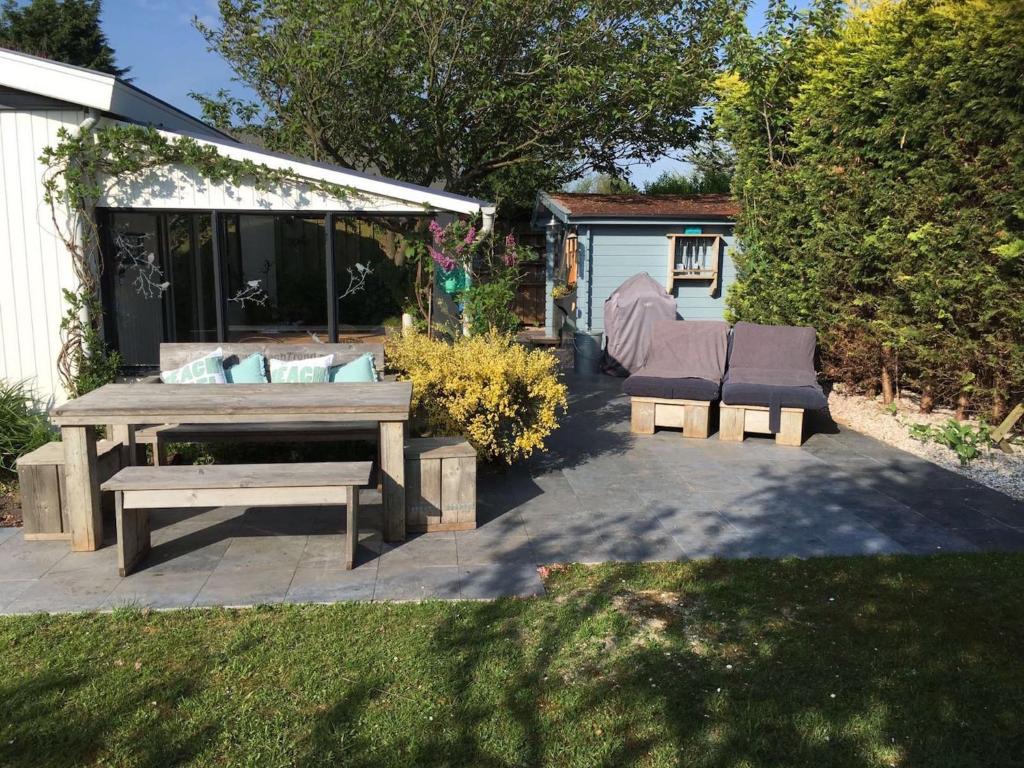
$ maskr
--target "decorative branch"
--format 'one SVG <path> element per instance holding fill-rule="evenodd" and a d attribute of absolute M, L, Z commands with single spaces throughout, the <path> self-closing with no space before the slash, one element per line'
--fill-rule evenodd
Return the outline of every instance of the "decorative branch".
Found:
<path fill-rule="evenodd" d="M 352 267 L 346 268 L 349 275 L 349 282 L 347 287 L 338 297 L 339 302 L 348 296 L 358 292 L 364 289 L 367 277 L 373 273 L 372 268 L 368 265 L 360 263 L 356 263 L 354 268 Z"/>
<path fill-rule="evenodd" d="M 134 273 L 133 285 L 137 293 L 148 299 L 159 298 L 170 285 L 169 281 L 164 280 L 163 270 L 156 264 L 156 255 L 146 247 L 146 242 L 150 235 L 146 233 L 131 233 L 125 232 L 114 235 L 115 261 L 119 275 Z"/>
<path fill-rule="evenodd" d="M 266 306 L 269 296 L 262 287 L 262 281 L 257 279 L 249 281 L 236 292 L 233 296 L 228 298 L 227 301 L 239 304 L 240 307 L 244 307 L 248 304 L 253 304 L 259 306 Z"/>

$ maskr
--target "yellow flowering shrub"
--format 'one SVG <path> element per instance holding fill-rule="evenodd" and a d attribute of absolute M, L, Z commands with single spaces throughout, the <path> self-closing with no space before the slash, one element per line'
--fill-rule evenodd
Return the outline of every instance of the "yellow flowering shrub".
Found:
<path fill-rule="evenodd" d="M 557 427 L 559 418 L 567 409 L 567 389 L 560 379 L 555 358 L 545 351 L 527 349 L 507 336 L 492 332 L 487 334 L 458 339 L 453 343 L 429 339 L 424 334 L 394 335 L 388 339 L 385 354 L 388 370 L 413 383 L 413 425 L 432 435 L 464 435 L 483 458 L 511 463 L 544 448 L 544 441 Z"/>

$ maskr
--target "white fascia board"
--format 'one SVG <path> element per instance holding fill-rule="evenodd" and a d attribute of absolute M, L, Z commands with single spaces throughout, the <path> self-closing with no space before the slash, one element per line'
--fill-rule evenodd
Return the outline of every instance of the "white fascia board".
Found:
<path fill-rule="evenodd" d="M 77 67 L 62 64 L 6 50 L 0 48 L 0 85 L 103 111 L 110 111 L 116 77 Z"/>
<path fill-rule="evenodd" d="M 335 184 L 361 192 L 411 203 L 425 211 L 445 211 L 469 215 L 494 213 L 494 206 L 486 201 L 465 197 L 399 181 L 369 175 L 335 166 L 319 164 L 245 145 L 225 143 L 198 136 L 189 136 L 201 144 L 213 146 L 223 156 L 238 160 L 249 160 L 277 170 L 290 170 L 301 177 Z M 160 132 L 170 140 L 185 134 L 168 131 Z"/>
<path fill-rule="evenodd" d="M 650 226 L 654 225 L 669 226 L 697 225 L 706 226 L 735 226 L 735 219 L 721 219 L 655 218 L 623 217 L 625 218 L 586 218 L 572 219 L 572 224 L 584 226 L 614 225 L 637 226 Z"/>

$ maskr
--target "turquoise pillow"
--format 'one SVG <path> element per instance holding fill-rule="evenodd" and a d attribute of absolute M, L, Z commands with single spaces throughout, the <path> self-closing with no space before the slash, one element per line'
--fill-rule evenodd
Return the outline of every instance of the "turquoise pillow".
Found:
<path fill-rule="evenodd" d="M 332 367 L 330 371 L 330 381 L 340 383 L 365 383 L 374 382 L 378 380 L 374 363 L 374 357 L 372 353 L 365 353 L 358 358 L 344 365 Z"/>
<path fill-rule="evenodd" d="M 228 383 L 247 384 L 263 384 L 268 383 L 263 355 L 257 352 L 236 364 L 226 368 L 224 372 Z"/>
<path fill-rule="evenodd" d="M 270 378 L 272 383 L 325 383 L 329 381 L 329 370 L 333 361 L 333 354 L 321 357 L 287 361 L 271 358 L 269 362 L 270 370 Z"/>

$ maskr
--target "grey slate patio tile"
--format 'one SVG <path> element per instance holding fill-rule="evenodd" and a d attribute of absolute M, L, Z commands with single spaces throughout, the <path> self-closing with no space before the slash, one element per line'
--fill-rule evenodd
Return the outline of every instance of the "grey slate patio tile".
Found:
<path fill-rule="evenodd" d="M 391 571 L 413 569 L 425 566 L 457 566 L 457 550 L 454 532 L 435 532 L 410 535 L 405 542 L 383 543 L 379 560 L 382 573 Z"/>
<path fill-rule="evenodd" d="M 231 538 L 196 536 L 186 534 L 160 543 L 153 539 L 150 552 L 137 568 L 139 572 L 174 574 L 203 573 L 208 575 L 217 567 L 231 543 Z"/>
<path fill-rule="evenodd" d="M 309 536 L 297 567 L 301 569 L 328 570 L 344 570 L 347 557 L 345 549 L 346 543 L 346 534 L 336 534 L 314 535 Z M 360 531 L 355 564 L 374 563 L 374 568 L 382 546 L 381 536 L 377 531 Z"/>
<path fill-rule="evenodd" d="M 515 532 L 483 528 L 473 530 L 455 532 L 458 565 L 508 563 L 521 563 L 536 564 L 536 556 L 525 528 Z"/>
<path fill-rule="evenodd" d="M 378 571 L 373 597 L 374 601 L 406 601 L 430 599 L 458 599 L 461 595 L 459 573 L 459 568 L 455 565 L 413 567 L 397 569 L 387 572 L 382 569 Z"/>
<path fill-rule="evenodd" d="M 100 609 L 109 609 L 127 607 L 132 608 L 173 609 L 190 607 L 209 577 L 210 573 L 192 572 L 166 572 L 138 571 L 122 579 L 114 589 L 100 604 Z"/>
<path fill-rule="evenodd" d="M 0 581 L 0 614 L 6 612 L 8 606 L 21 596 L 24 592 L 35 584 L 37 580 L 4 580 Z"/>
<path fill-rule="evenodd" d="M 0 546 L 13 537 L 21 532 L 21 528 L 9 527 L 0 527 Z"/>
<path fill-rule="evenodd" d="M 1001 529 L 994 528 L 957 530 L 956 534 L 966 540 L 983 551 L 1000 552 L 1024 552 L 1024 532 L 1011 528 L 1005 527 Z"/>
<path fill-rule="evenodd" d="M 239 607 L 282 602 L 289 589 L 296 568 L 280 568 L 252 567 L 241 569 L 236 568 L 223 570 L 219 566 L 209 577 L 193 602 L 195 607 L 209 607 L 216 606 Z"/>
<path fill-rule="evenodd" d="M 375 562 L 361 564 L 351 570 L 300 567 L 295 573 L 285 598 L 286 603 L 330 603 L 346 601 L 370 601 L 373 597 L 377 576 L 377 568 Z"/>
<path fill-rule="evenodd" d="M 4 544 L 0 558 L 0 580 L 12 580 L 35 579 L 46 573 L 59 561 L 69 555 L 69 541 L 26 541 L 20 536 L 16 536 Z"/>
<path fill-rule="evenodd" d="M 460 566 L 461 595 L 463 599 L 493 599 L 503 597 L 527 597 L 544 595 L 545 589 L 534 564 L 506 564 L 493 565 L 478 565 Z"/>
<path fill-rule="evenodd" d="M 222 572 L 231 571 L 254 572 L 266 569 L 281 569 L 290 568 L 293 572 L 301 559 L 307 543 L 308 536 L 258 536 L 233 538 L 215 570 Z"/>
<path fill-rule="evenodd" d="M 47 574 L 37 580 L 5 608 L 8 613 L 24 613 L 47 612 L 51 613 L 91 611 L 99 608 L 105 599 L 118 584 L 120 577 L 114 572 L 105 574 L 95 573 L 84 579 L 79 572 L 72 571 L 63 573 Z"/>

